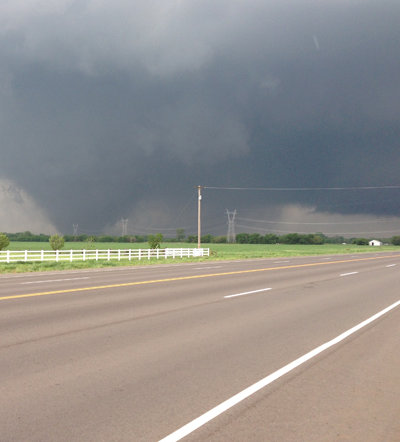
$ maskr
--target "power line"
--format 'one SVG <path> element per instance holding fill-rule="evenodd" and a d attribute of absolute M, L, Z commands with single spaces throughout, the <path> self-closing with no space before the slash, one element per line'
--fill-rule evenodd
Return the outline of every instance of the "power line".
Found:
<path fill-rule="evenodd" d="M 135 233 L 137 231 L 154 231 L 167 232 L 172 229 L 170 228 L 172 227 L 166 228 L 157 228 L 143 227 L 135 225 L 134 229 Z M 203 222 L 202 221 L 202 225 L 208 225 L 217 223 L 221 224 L 223 219 L 225 221 L 225 217 L 218 217 L 218 218 L 211 220 Z M 187 226 L 183 225 L 182 228 L 189 230 L 192 229 L 197 228 L 197 225 L 193 225 Z M 129 230 L 132 231 L 132 229 Z"/>
<path fill-rule="evenodd" d="M 193 198 L 197 193 L 197 191 L 195 191 L 191 198 L 190 198 L 188 202 L 184 208 L 173 223 L 172 224 L 171 226 L 167 231 L 168 234 L 169 230 L 171 230 L 177 221 L 186 209 L 192 200 Z"/>
<path fill-rule="evenodd" d="M 245 188 L 223 187 L 209 187 L 205 186 L 204 189 L 221 190 L 229 190 L 260 191 L 327 191 L 350 190 L 364 190 L 387 189 L 396 189 L 400 188 L 400 184 L 395 186 L 375 186 L 353 187 L 341 187 L 311 188 L 313 187 L 307 188 Z"/>
<path fill-rule="evenodd" d="M 399 228 L 396 230 L 379 231 L 365 232 L 367 231 L 362 232 L 356 231 L 358 232 L 323 232 L 325 236 L 326 235 L 335 235 L 339 236 L 344 235 L 351 235 L 368 234 L 372 234 L 374 235 L 378 233 L 393 233 L 400 232 Z M 291 233 L 308 234 L 311 232 L 297 231 L 299 232 L 288 231 L 269 229 L 265 229 L 248 226 L 236 224 L 236 226 L 241 228 L 260 231 L 266 232 L 285 233 Z"/>
<path fill-rule="evenodd" d="M 83 229 L 81 228 L 79 229 L 82 234 L 104 234 L 104 230 L 93 230 Z"/>
<path fill-rule="evenodd" d="M 362 221 L 358 222 L 338 222 L 334 223 L 330 222 L 293 222 L 271 221 L 259 220 L 243 218 L 238 217 L 237 219 L 244 221 L 256 222 L 260 223 L 279 224 L 303 225 L 339 225 L 362 224 L 368 224 L 386 222 L 395 222 L 393 221 L 399 222 L 399 219 L 397 218 L 390 219 L 384 220 Z"/>
<path fill-rule="evenodd" d="M 222 220 L 225 220 L 225 217 L 220 217 L 213 220 L 205 221 L 204 223 L 202 220 L 202 225 L 205 225 L 214 224 L 218 221 L 220 225 L 222 222 Z M 197 226 L 193 226 L 185 227 L 188 229 L 198 227 Z"/>

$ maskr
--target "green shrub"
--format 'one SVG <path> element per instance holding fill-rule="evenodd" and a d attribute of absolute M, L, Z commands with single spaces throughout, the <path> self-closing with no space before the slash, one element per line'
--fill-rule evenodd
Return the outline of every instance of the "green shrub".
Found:
<path fill-rule="evenodd" d="M 148 239 L 149 247 L 152 249 L 156 249 L 160 248 L 162 240 L 163 240 L 163 235 L 160 233 L 155 234 L 157 235 L 148 235 Z"/>
<path fill-rule="evenodd" d="M 391 242 L 392 244 L 398 246 L 396 245 L 400 245 L 400 236 L 393 236 L 391 240 Z"/>
<path fill-rule="evenodd" d="M 57 234 L 50 236 L 49 242 L 53 250 L 59 250 L 64 247 L 64 238 L 60 236 Z"/>
<path fill-rule="evenodd" d="M 5 248 L 9 245 L 10 241 L 8 237 L 4 234 L 0 232 L 0 250 L 1 250 Z"/>
<path fill-rule="evenodd" d="M 368 245 L 369 243 L 368 239 L 364 238 L 357 238 L 353 240 L 352 243 L 358 245 Z"/>

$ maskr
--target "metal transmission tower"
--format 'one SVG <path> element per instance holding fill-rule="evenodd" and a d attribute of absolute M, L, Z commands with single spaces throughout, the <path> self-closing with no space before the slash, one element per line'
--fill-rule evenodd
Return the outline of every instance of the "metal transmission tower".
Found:
<path fill-rule="evenodd" d="M 235 226 L 234 228 L 235 222 L 236 210 L 233 212 L 229 212 L 227 208 L 228 224 L 227 243 L 235 243 L 236 241 L 235 230 Z"/>
<path fill-rule="evenodd" d="M 122 236 L 126 236 L 127 234 L 127 229 L 128 219 L 124 220 L 125 219 L 121 219 L 122 225 Z"/>
<path fill-rule="evenodd" d="M 73 224 L 73 233 L 74 231 L 73 235 L 76 236 L 78 235 L 78 224 Z"/>

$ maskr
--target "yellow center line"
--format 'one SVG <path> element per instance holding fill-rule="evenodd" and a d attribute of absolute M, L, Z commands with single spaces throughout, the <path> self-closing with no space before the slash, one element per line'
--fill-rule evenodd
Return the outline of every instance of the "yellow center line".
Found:
<path fill-rule="evenodd" d="M 140 285 L 174 281 L 195 279 L 202 278 L 240 274 L 269 271 L 305 267 L 343 263 L 362 261 L 393 258 L 400 257 L 400 255 L 396 255 L 392 256 L 362 258 L 349 260 L 337 261 L 303 264 L 287 266 L 256 269 L 219 273 L 200 275 L 153 280 L 135 282 L 118 284 L 82 288 L 58 290 L 59 291 L 52 291 L 19 295 L 0 297 L 0 301 L 3 300 L 15 299 L 40 296 L 74 292 L 104 289 Z"/>

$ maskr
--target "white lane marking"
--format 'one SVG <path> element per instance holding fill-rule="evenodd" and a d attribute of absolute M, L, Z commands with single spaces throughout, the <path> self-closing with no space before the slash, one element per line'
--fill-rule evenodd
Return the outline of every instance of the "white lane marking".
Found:
<path fill-rule="evenodd" d="M 240 296 L 251 294 L 259 292 L 271 290 L 271 288 L 266 288 L 262 289 L 248 292 L 240 293 L 241 294 L 236 294 L 232 295 L 224 296 L 224 298 L 230 298 Z"/>
<path fill-rule="evenodd" d="M 62 279 L 54 280 L 36 281 L 23 282 L 20 284 L 28 284 L 43 283 L 54 282 L 67 281 L 76 280 L 89 279 L 89 277 L 79 277 L 81 278 L 76 278 Z"/>
<path fill-rule="evenodd" d="M 220 268 L 223 266 L 215 266 L 211 267 L 201 267 L 195 268 L 192 270 L 202 269 L 200 270 L 205 269 L 209 269 Z"/>
<path fill-rule="evenodd" d="M 387 265 L 387 267 L 397 266 L 395 265 L 397 264 L 390 264 L 392 265 Z"/>
<path fill-rule="evenodd" d="M 359 272 L 353 272 L 349 273 L 342 274 L 339 276 L 344 276 L 356 274 Z"/>
<path fill-rule="evenodd" d="M 33 272 L 30 274 L 26 274 L 9 276 L 1 277 L 0 279 L 23 278 L 28 277 L 47 276 L 50 274 L 48 273 L 39 273 Z M 81 272 L 68 272 L 68 274 L 83 273 Z M 55 275 L 62 274 L 64 273 L 51 273 L 51 275 Z"/>
<path fill-rule="evenodd" d="M 291 261 L 279 261 L 277 262 L 273 262 L 276 263 L 287 263 Z"/>
<path fill-rule="evenodd" d="M 119 269 L 121 268 L 115 269 L 102 269 L 96 270 L 90 269 L 92 270 L 72 271 L 67 270 L 64 272 L 54 272 L 50 271 L 45 273 L 41 273 L 33 272 L 29 274 L 16 275 L 8 276 L 1 276 L 0 279 L 22 278 L 34 277 L 41 276 L 49 276 L 49 274 L 54 275 L 62 275 L 68 273 L 68 275 L 73 274 L 91 273 L 96 272 L 103 272 L 119 270 L 126 270 L 131 269 L 130 267 L 126 269 Z"/>
<path fill-rule="evenodd" d="M 214 408 L 187 424 L 168 436 L 158 442 L 176 442 L 210 421 L 232 407 L 294 369 L 336 344 L 342 341 L 346 338 L 385 314 L 400 305 L 400 301 L 397 302 L 388 307 L 376 314 L 333 339 L 311 351 L 261 380 L 230 398 Z"/>

